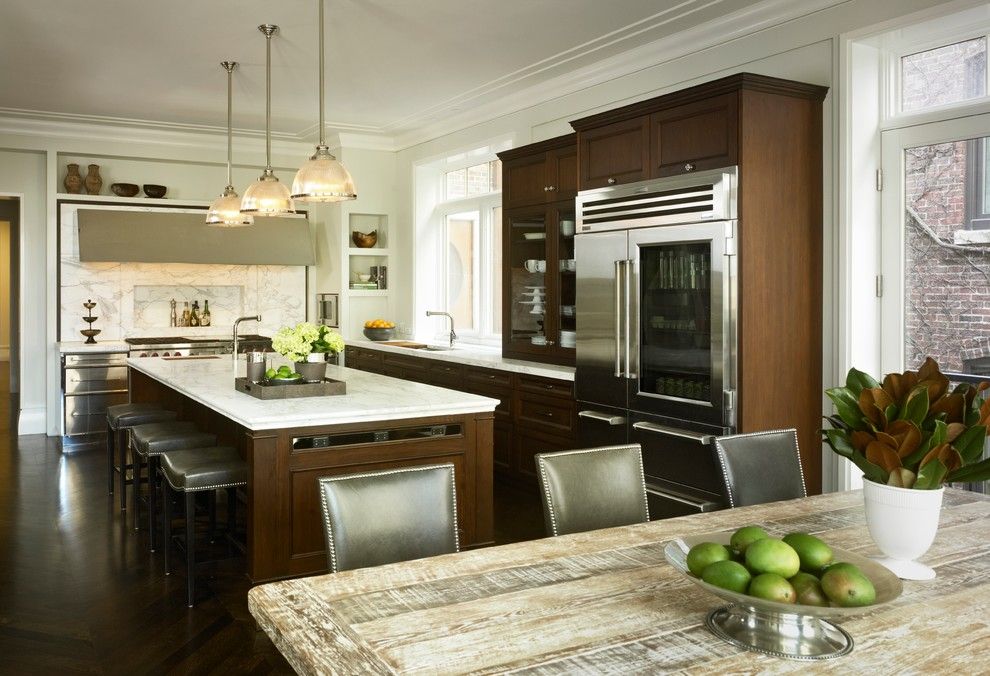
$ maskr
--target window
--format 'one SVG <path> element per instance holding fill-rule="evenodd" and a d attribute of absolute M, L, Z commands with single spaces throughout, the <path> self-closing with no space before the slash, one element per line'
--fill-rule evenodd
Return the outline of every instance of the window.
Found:
<path fill-rule="evenodd" d="M 965 206 L 966 212 L 965 225 L 972 230 L 985 230 L 990 229 L 990 181 L 990 167 L 987 166 L 990 161 L 990 139 L 982 138 L 967 141 L 965 146 L 966 160 Z"/>
<path fill-rule="evenodd" d="M 477 164 L 446 172 L 444 176 L 444 199 L 448 201 L 500 191 L 501 162 L 497 160 Z"/>
<path fill-rule="evenodd" d="M 433 275 L 427 269 L 423 274 L 428 280 L 417 293 L 422 303 L 433 309 L 442 309 L 452 315 L 456 332 L 460 338 L 470 342 L 498 344 L 501 331 L 501 177 L 501 161 L 490 159 L 492 152 L 488 147 L 448 158 L 432 166 L 439 166 L 437 194 L 443 196 L 436 204 L 427 226 L 427 235 L 421 240 L 420 251 L 430 250 L 430 255 L 419 257 L 420 264 L 433 267 Z"/>
<path fill-rule="evenodd" d="M 969 100 L 985 96 L 987 91 L 987 40 L 985 36 L 941 46 L 900 57 L 900 109 L 905 113 Z"/>

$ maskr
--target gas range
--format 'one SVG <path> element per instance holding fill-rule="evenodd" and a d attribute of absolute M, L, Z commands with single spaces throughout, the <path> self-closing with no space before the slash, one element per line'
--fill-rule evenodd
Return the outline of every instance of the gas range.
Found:
<path fill-rule="evenodd" d="M 156 357 L 179 356 L 217 355 L 231 354 L 233 350 L 233 338 L 209 337 L 170 337 L 137 337 L 124 339 L 130 346 L 128 357 Z M 239 337 L 238 351 L 241 353 L 260 350 L 271 350 L 271 338 L 255 334 L 247 334 Z"/>

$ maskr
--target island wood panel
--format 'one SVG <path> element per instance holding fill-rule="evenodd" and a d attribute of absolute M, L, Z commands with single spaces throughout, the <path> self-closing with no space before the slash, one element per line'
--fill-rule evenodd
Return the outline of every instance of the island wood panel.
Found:
<path fill-rule="evenodd" d="M 922 560 L 936 569 L 938 577 L 930 582 L 906 582 L 900 598 L 839 622 L 856 640 L 852 655 L 827 662 L 790 661 L 741 650 L 715 637 L 703 626 L 706 612 L 726 602 L 696 585 L 664 561 L 663 548 L 670 539 L 760 523 L 775 535 L 797 530 L 814 533 L 834 546 L 868 556 L 878 553 L 866 529 L 861 491 L 852 491 L 600 530 L 260 586 L 249 591 L 249 610 L 298 673 L 499 673 L 515 669 L 537 673 L 892 673 L 983 673 L 990 642 L 990 547 L 985 536 L 990 517 L 990 497 L 948 488 L 936 542 Z"/>
<path fill-rule="evenodd" d="M 218 434 L 218 443 L 237 447 L 250 466 L 247 493 L 247 574 L 255 582 L 322 572 L 327 569 L 325 549 L 314 544 L 323 539 L 322 522 L 315 486 L 317 476 L 454 461 L 457 477 L 459 525 L 462 529 L 462 549 L 493 543 L 493 416 L 492 412 L 267 430 L 249 430 L 137 370 L 129 369 L 131 401 L 152 401 L 178 413 L 178 419 L 194 421 L 200 429 Z M 461 434 L 451 437 L 417 439 L 370 444 L 366 443 L 293 451 L 293 438 L 377 430 L 444 425 L 461 424 Z M 312 490 L 300 487 L 312 479 Z"/>

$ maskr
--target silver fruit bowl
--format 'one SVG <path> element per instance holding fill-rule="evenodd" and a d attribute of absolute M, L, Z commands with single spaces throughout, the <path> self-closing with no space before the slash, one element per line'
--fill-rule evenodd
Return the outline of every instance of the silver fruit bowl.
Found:
<path fill-rule="evenodd" d="M 686 560 L 690 547 L 703 542 L 714 542 L 728 546 L 733 531 L 724 531 L 676 539 L 666 544 L 664 551 L 667 561 L 694 583 L 731 604 L 714 609 L 707 616 L 706 625 L 715 635 L 740 648 L 784 658 L 799 660 L 824 660 L 842 656 L 852 652 L 854 639 L 841 627 L 825 619 L 855 616 L 870 611 L 899 597 L 904 589 L 900 579 L 876 561 L 850 551 L 832 547 L 834 561 L 854 564 L 868 577 L 875 587 L 877 596 L 874 605 L 859 607 L 825 607 L 775 602 L 735 592 L 709 584 L 689 573 Z"/>

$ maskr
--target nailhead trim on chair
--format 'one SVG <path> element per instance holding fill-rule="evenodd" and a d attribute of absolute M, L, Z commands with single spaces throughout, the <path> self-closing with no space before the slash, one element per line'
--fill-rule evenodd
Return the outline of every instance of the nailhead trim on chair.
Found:
<path fill-rule="evenodd" d="M 645 487 L 645 473 L 642 458 L 642 449 L 640 444 L 605 446 L 583 449 L 555 452 L 551 454 L 555 457 L 601 452 L 607 450 L 622 450 L 635 448 L 640 451 L 638 455 L 640 474 L 643 489 L 644 511 L 649 522 L 649 515 L 648 498 Z M 552 532 L 554 537 L 559 536 L 556 519 L 556 513 L 549 487 L 543 457 L 538 456 L 537 459 L 544 492 L 549 508 Z"/>
<path fill-rule="evenodd" d="M 436 464 L 425 466 L 419 466 L 380 471 L 375 471 L 335 476 L 320 477 L 317 481 L 319 486 L 321 503 L 324 515 L 329 515 L 329 506 L 326 499 L 326 494 L 322 487 L 324 483 L 329 482 L 405 473 L 435 469 L 451 469 L 450 475 L 451 479 L 451 500 L 453 508 L 455 547 L 455 552 L 460 552 L 459 535 L 456 527 L 457 521 L 456 485 L 455 473 L 451 464 Z M 327 523 L 327 532 L 328 548 L 330 555 L 332 572 L 336 572 L 338 566 L 332 527 Z"/>
<path fill-rule="evenodd" d="M 733 439 L 740 438 L 748 438 L 778 434 L 789 431 L 793 433 L 794 439 L 794 447 L 797 454 L 798 465 L 804 497 L 807 497 L 807 489 L 800 458 L 798 438 L 796 429 L 787 428 L 787 429 L 772 430 L 732 435 L 727 435 Z M 731 508 L 735 507 L 735 501 L 729 481 L 725 460 L 725 450 L 720 442 L 720 438 L 716 436 L 715 440 L 716 456 L 719 462 L 727 495 Z"/>
<path fill-rule="evenodd" d="M 168 475 L 165 471 L 160 469 L 160 471 L 171 488 L 177 492 L 199 492 L 207 490 L 217 490 L 223 488 L 237 487 L 247 485 L 247 481 L 214 485 L 192 489 L 176 487 L 169 479 Z"/>

